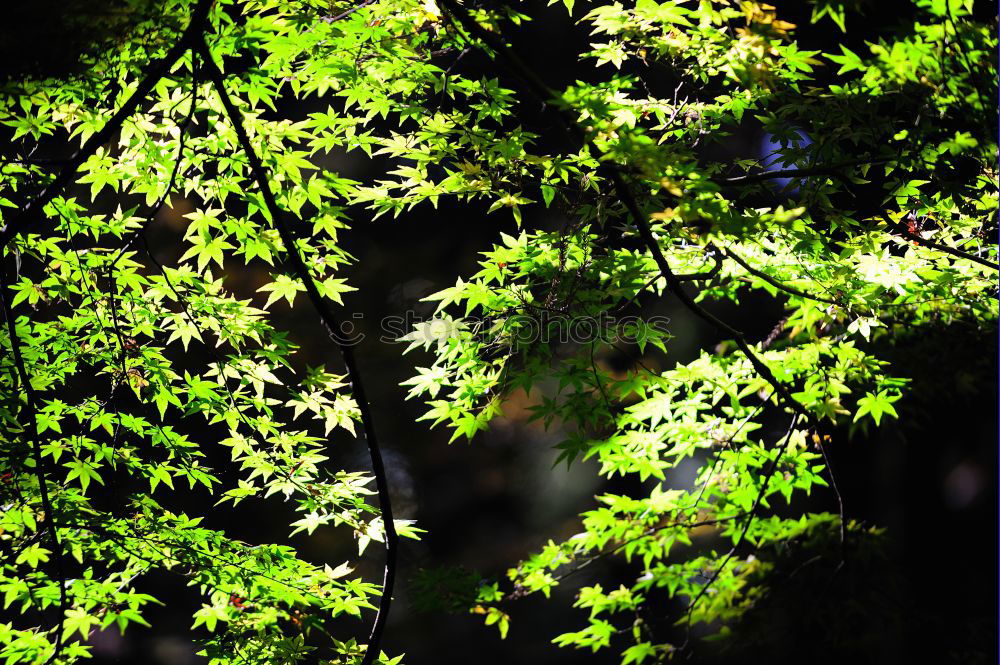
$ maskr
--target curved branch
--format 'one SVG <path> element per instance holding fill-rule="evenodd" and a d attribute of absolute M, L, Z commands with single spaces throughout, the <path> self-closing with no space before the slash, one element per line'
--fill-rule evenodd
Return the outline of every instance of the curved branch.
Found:
<path fill-rule="evenodd" d="M 761 378 L 771 385 L 776 395 L 784 405 L 811 423 L 815 424 L 815 420 L 778 380 L 770 369 L 756 354 L 750 346 L 743 333 L 717 317 L 699 305 L 683 288 L 681 283 L 671 269 L 644 215 L 618 169 L 610 165 L 611 176 L 618 196 L 636 223 L 640 236 L 667 282 L 668 289 L 675 295 L 688 310 L 721 332 L 730 336 Z"/>
<path fill-rule="evenodd" d="M 45 665 L 53 662 L 61 654 L 63 629 L 67 607 L 67 599 L 62 549 L 55 523 L 55 514 L 53 510 L 44 469 L 43 457 L 37 431 L 37 399 L 26 368 L 16 327 L 16 323 L 8 297 L 9 284 L 2 266 L 0 266 L 0 303 L 6 323 L 13 360 L 17 375 L 24 388 L 30 420 L 24 426 L 26 431 L 30 431 L 32 452 L 35 459 L 35 473 L 39 486 L 40 497 L 48 536 L 52 544 L 59 589 L 59 621 L 55 638 L 54 651 L 46 661 Z"/>
<path fill-rule="evenodd" d="M 132 94 L 99 131 L 95 132 L 74 155 L 69 158 L 63 168 L 50 183 L 0 230 L 0 249 L 4 248 L 17 236 L 34 230 L 44 220 L 43 209 L 72 182 L 79 167 L 103 145 L 108 142 L 130 116 L 135 113 L 139 105 L 196 40 L 201 38 L 213 0 L 198 0 L 188 26 L 180 38 L 168 51 L 164 57 L 150 64 L 145 77 L 140 81 Z"/>
<path fill-rule="evenodd" d="M 716 526 L 728 521 L 736 520 L 747 515 L 747 513 L 740 513 L 735 515 L 687 522 L 672 522 L 647 529 L 640 534 L 623 541 L 610 549 L 603 550 L 587 558 L 579 565 L 553 578 L 555 582 L 560 582 L 577 573 L 598 560 L 618 554 L 630 544 L 649 537 L 666 530 L 674 528 L 692 530 L 696 528 L 707 526 Z"/>
<path fill-rule="evenodd" d="M 139 236 L 144 233 L 171 196 L 175 188 L 181 165 L 183 161 L 188 128 L 191 124 L 197 109 L 198 99 L 199 75 L 195 61 L 196 51 L 193 45 L 190 49 L 192 59 L 191 104 L 183 122 L 176 124 L 178 131 L 178 143 L 177 150 L 165 190 L 150 208 L 146 221 L 139 226 L 126 240 L 119 249 L 111 264 L 113 268 Z"/>
<path fill-rule="evenodd" d="M 720 254 L 711 244 L 705 249 L 712 248 L 710 255 L 714 262 L 713 267 L 706 271 L 696 273 L 675 275 L 679 281 L 700 281 L 709 280 L 715 277 L 721 269 L 725 255 Z"/>
<path fill-rule="evenodd" d="M 224 76 L 216 64 L 204 39 L 200 39 L 197 45 L 204 66 L 232 124 L 239 143 L 248 160 L 251 172 L 273 222 L 274 226 L 286 248 L 286 262 L 305 287 L 307 295 L 338 348 L 345 364 L 352 391 L 361 415 L 363 437 L 366 441 L 376 482 L 380 510 L 385 531 L 386 558 L 382 594 L 378 611 L 361 665 L 370 665 L 377 656 L 381 639 L 389 613 L 395 579 L 398 543 L 398 535 L 395 529 L 387 477 L 362 379 L 351 345 L 339 339 L 335 331 L 341 330 L 338 320 L 319 291 L 309 270 L 298 251 L 294 235 L 286 222 L 284 210 L 278 205 L 270 186 L 267 171 L 251 143 L 240 113 L 225 88 Z"/>
<path fill-rule="evenodd" d="M 798 421 L 797 413 L 793 418 L 786 433 L 776 445 L 775 457 L 765 470 L 762 485 L 750 509 L 746 514 L 746 520 L 736 540 L 706 583 L 702 587 L 688 605 L 687 622 L 688 635 L 685 640 L 685 645 L 690 636 L 691 620 L 693 612 L 697 604 L 708 592 L 711 587 L 719 578 L 738 548 L 744 541 L 748 532 L 765 497 L 772 477 L 777 469 L 783 450 L 787 445 L 793 434 Z"/>
<path fill-rule="evenodd" d="M 363 0 L 362 2 L 344 11 L 337 15 L 323 18 L 322 20 L 327 23 L 337 22 L 350 16 L 359 10 L 371 4 L 375 0 Z"/>

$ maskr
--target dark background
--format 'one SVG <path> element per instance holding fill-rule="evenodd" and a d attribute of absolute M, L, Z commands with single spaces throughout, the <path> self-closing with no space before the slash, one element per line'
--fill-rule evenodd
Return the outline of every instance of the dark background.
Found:
<path fill-rule="evenodd" d="M 512 626 L 505 642 L 477 616 L 416 611 L 413 580 L 420 569 L 454 565 L 493 578 L 550 539 L 559 540 L 579 531 L 578 513 L 593 506 L 591 496 L 603 490 L 593 463 L 553 467 L 559 433 L 525 421 L 531 398 L 514 394 L 505 406 L 506 414 L 472 442 L 448 443 L 450 432 L 415 422 L 425 408 L 404 398 L 413 364 L 430 364 L 430 356 L 417 352 L 401 358 L 402 345 L 379 341 L 378 322 L 387 316 L 431 312 L 419 299 L 477 270 L 478 253 L 489 249 L 501 232 L 517 232 L 510 216 L 443 200 L 436 210 L 426 205 L 397 218 L 372 221 L 367 211 L 355 210 L 354 225 L 344 236 L 344 247 L 359 260 L 343 274 L 359 290 L 344 299 L 366 339 L 357 350 L 386 459 L 397 517 L 416 519 L 427 532 L 421 541 L 403 541 L 395 602 L 383 646 L 390 656 L 405 652 L 408 665 L 467 663 L 619 663 L 620 648 L 596 653 L 558 649 L 549 643 L 556 634 L 586 626 L 585 612 L 571 608 L 574 590 L 585 583 L 628 580 L 629 568 L 596 566 L 555 592 L 553 599 L 527 598 L 511 606 Z M 903 662 L 922 656 L 946 662 L 996 662 L 996 334 L 958 325 L 914 334 L 891 351 L 897 374 L 914 378 L 913 392 L 897 406 L 900 416 L 872 436 L 838 437 L 830 453 L 848 517 L 888 528 L 884 556 L 869 563 L 861 556 L 834 577 L 829 569 L 788 584 L 771 605 L 732 639 L 733 646 L 697 643 L 692 662 Z M 125 638 L 110 630 L 94 638 L 96 663 L 179 665 L 198 662 L 188 636 L 197 595 L 166 575 L 148 581 L 168 604 L 149 613 L 153 629 L 135 628 Z M 513 38 L 520 55 L 554 88 L 594 75 L 580 69 L 574 54 L 587 48 L 588 36 L 557 9 L 542 11 L 542 2 L 527 2 L 522 11 L 537 17 Z M 810 28 L 804 3 L 784 2 L 778 15 L 800 25 L 798 38 L 805 48 L 834 49 L 841 39 L 857 48 L 869 34 L 904 18 L 906 3 L 866 3 L 868 20 L 842 36 L 830 22 Z M 284 542 L 290 510 L 279 502 L 242 503 L 240 512 L 216 512 L 206 521 L 250 542 Z M 684 362 L 720 341 L 715 333 L 668 300 L 650 305 L 645 312 L 670 317 L 669 359 L 647 357 L 646 364 Z M 304 300 L 294 311 L 282 310 L 277 326 L 292 329 L 304 362 L 340 367 L 337 349 L 327 342 L 314 315 Z M 782 315 L 781 305 L 748 297 L 739 305 L 717 310 L 755 341 L 764 338 Z M 333 565 L 355 557 L 354 543 L 340 531 L 322 531 L 291 539 L 308 559 Z M 175 208 L 162 213 L 150 235 L 160 259 L 177 258 L 176 232 L 191 203 L 175 198 Z M 369 466 L 366 448 L 337 430 L 331 442 L 331 467 L 365 471 Z M 358 179 L 377 177 L 386 165 L 351 153 L 323 165 Z M 750 124 L 724 148 L 734 155 L 756 154 L 764 137 Z M 228 265 L 232 289 L 252 291 L 266 276 Z M 485 70 L 517 89 L 518 81 L 471 52 L 462 63 L 468 71 Z M 360 569 L 369 579 L 380 579 L 382 552 L 376 542 L 367 553 Z M 563 221 L 554 213 L 528 210 L 526 228 L 558 228 Z M 543 133 L 550 120 L 540 108 L 525 104 L 523 124 Z M 837 511 L 832 492 L 819 490 L 811 499 L 810 509 Z M 679 606 L 664 599 L 652 609 L 664 621 L 680 615 Z M 366 636 L 372 614 L 340 631 Z M 669 482 L 683 484 L 695 468 L 679 468 Z"/>

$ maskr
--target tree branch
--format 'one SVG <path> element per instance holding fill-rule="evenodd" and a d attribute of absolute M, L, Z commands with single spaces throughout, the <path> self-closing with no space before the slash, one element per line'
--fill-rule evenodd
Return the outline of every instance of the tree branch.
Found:
<path fill-rule="evenodd" d="M 326 17 L 322 19 L 324 22 L 331 23 L 339 21 L 350 16 L 359 10 L 371 4 L 375 0 L 363 0 L 363 1 L 339 14 L 334 16 Z"/>
<path fill-rule="evenodd" d="M 712 279 L 716 276 L 721 268 L 725 255 L 719 253 L 711 244 L 709 247 L 713 248 L 711 251 L 711 257 L 714 262 L 713 267 L 706 271 L 696 273 L 676 275 L 678 281 L 700 281 Z"/>
<path fill-rule="evenodd" d="M 55 514 L 53 510 L 44 469 L 44 462 L 37 430 L 37 399 L 28 374 L 22 353 L 15 320 L 8 297 L 9 284 L 2 266 L 0 266 L 0 303 L 7 327 L 12 356 L 17 375 L 24 388 L 29 419 L 28 423 L 22 423 L 25 431 L 30 433 L 32 451 L 35 459 L 35 473 L 39 486 L 40 497 L 48 536 L 52 544 L 59 589 L 59 618 L 53 652 L 45 662 L 46 665 L 53 662 L 61 653 L 63 628 L 67 609 L 67 599 L 62 547 L 57 533 Z"/>
<path fill-rule="evenodd" d="M 216 64 L 204 39 L 200 39 L 197 45 L 205 68 L 232 124 L 239 143 L 249 162 L 252 175 L 286 250 L 286 262 L 306 289 L 307 295 L 338 348 L 344 361 L 354 397 L 358 405 L 361 416 L 363 437 L 366 441 L 376 482 L 380 510 L 385 531 L 386 558 L 382 594 L 379 607 L 361 665 L 370 665 L 378 655 L 380 643 L 390 609 L 396 571 L 398 537 L 394 524 L 387 477 L 361 375 L 351 345 L 339 340 L 334 332 L 341 329 L 338 320 L 319 291 L 309 269 L 299 253 L 294 236 L 285 219 L 285 211 L 278 205 L 270 186 L 267 171 L 252 145 L 243 122 L 242 115 L 233 102 L 226 89 L 223 74 Z"/>
<path fill-rule="evenodd" d="M 938 243 L 923 238 L 917 235 L 910 233 L 903 225 L 893 221 L 886 211 L 880 209 L 879 214 L 886 223 L 892 233 L 903 237 L 907 239 L 953 256 L 980 264 L 993 270 L 1000 271 L 1000 264 L 992 262 L 972 254 Z"/>
<path fill-rule="evenodd" d="M 619 170 L 612 165 L 608 165 L 618 195 L 635 221 L 640 236 L 667 282 L 668 289 L 694 314 L 714 327 L 718 331 L 730 336 L 761 378 L 771 385 L 780 401 L 787 407 L 811 423 L 815 424 L 815 420 L 798 401 L 793 398 L 784 385 L 780 383 L 768 366 L 759 358 L 750 346 L 742 332 L 734 328 L 700 306 L 683 288 L 680 282 L 672 271 L 646 219 Z"/>
<path fill-rule="evenodd" d="M 763 272 L 756 269 L 729 248 L 724 249 L 725 254 L 749 273 L 780 290 L 792 295 L 819 302 L 836 305 L 840 304 L 834 300 L 814 295 L 784 284 Z"/>
<path fill-rule="evenodd" d="M 870 166 L 889 162 L 889 157 L 870 160 L 857 160 L 807 167 L 768 171 L 731 177 L 716 177 L 710 178 L 713 182 L 726 185 L 745 185 L 773 179 L 804 177 L 817 175 L 840 176 L 841 169 L 860 166 Z"/>
<path fill-rule="evenodd" d="M 798 415 L 794 415 L 787 432 L 777 444 L 774 458 L 765 470 L 763 482 L 752 506 L 746 515 L 746 520 L 736 540 L 710 578 L 691 601 L 688 607 L 687 618 L 688 635 L 685 640 L 685 646 L 690 636 L 691 618 L 697 604 L 720 576 L 745 538 L 760 506 L 766 496 L 768 487 L 781 459 L 783 450 L 787 445 L 794 431 L 798 421 Z"/>
<path fill-rule="evenodd" d="M 44 220 L 43 209 L 71 183 L 79 167 L 103 145 L 108 142 L 130 116 L 134 114 L 139 105 L 161 79 L 184 54 L 194 40 L 202 38 L 202 32 L 213 0 L 198 0 L 188 26 L 178 41 L 172 46 L 164 57 L 150 64 L 145 77 L 139 82 L 134 92 L 100 130 L 93 134 L 73 156 L 68 159 L 65 166 L 47 186 L 32 200 L 27 203 L 0 231 L 0 249 L 5 248 L 16 236 L 35 230 Z"/>
<path fill-rule="evenodd" d="M 175 124 L 178 130 L 178 143 L 177 150 L 165 190 L 151 207 L 145 222 L 140 225 L 122 245 L 111 263 L 112 267 L 116 265 L 125 253 L 152 222 L 171 196 L 176 185 L 176 181 L 183 161 L 188 128 L 192 123 L 198 104 L 198 87 L 200 82 L 196 64 L 196 51 L 193 45 L 190 49 L 192 59 L 191 104 L 183 122 Z"/>

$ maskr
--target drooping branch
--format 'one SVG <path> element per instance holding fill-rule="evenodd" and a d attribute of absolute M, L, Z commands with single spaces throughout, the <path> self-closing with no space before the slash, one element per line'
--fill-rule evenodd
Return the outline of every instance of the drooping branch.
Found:
<path fill-rule="evenodd" d="M 911 232 L 908 227 L 892 219 L 886 210 L 879 210 L 877 213 L 886 224 L 890 232 L 911 241 L 937 250 L 955 257 L 979 264 L 996 271 L 1000 271 L 1000 263 L 993 262 L 973 254 L 939 243 L 924 238 Z M 846 188 L 850 189 L 851 182 L 841 174 L 839 178 Z"/>
<path fill-rule="evenodd" d="M 710 249 L 709 254 L 713 261 L 713 265 L 709 270 L 696 273 L 675 275 L 679 281 L 704 281 L 712 279 L 717 276 L 722 266 L 725 256 L 718 252 L 718 250 L 712 246 L 705 249 Z"/>
<path fill-rule="evenodd" d="M 223 376 L 222 385 L 226 392 L 231 406 L 241 422 L 247 427 L 247 431 L 257 444 L 268 460 L 281 470 L 278 472 L 285 481 L 300 490 L 306 489 L 287 469 L 281 468 L 281 463 L 269 449 L 261 432 L 251 422 L 238 402 L 237 397 L 229 384 L 229 378 Z M 180 307 L 183 315 L 190 325 L 198 330 L 200 334 L 205 334 L 205 329 L 199 325 L 188 298 L 182 293 L 170 278 L 164 266 L 157 258 L 149 245 L 145 232 L 140 229 L 138 236 L 142 242 L 144 252 L 153 266 L 159 273 Z M 208 352 L 216 363 L 220 366 L 225 363 L 221 356 L 213 349 L 209 348 Z M 219 325 L 224 330 L 228 330 L 227 326 L 220 320 Z"/>
<path fill-rule="evenodd" d="M 352 391 L 361 415 L 362 433 L 367 445 L 375 478 L 385 536 L 386 559 L 381 600 L 361 665 L 370 665 L 378 655 L 381 639 L 389 613 L 396 573 L 398 535 L 395 529 L 387 476 L 363 382 L 351 345 L 337 338 L 336 331 L 341 330 L 340 323 L 325 298 L 321 295 L 309 269 L 299 253 L 294 235 L 286 220 L 286 213 L 278 204 L 271 189 L 267 170 L 250 141 L 240 112 L 226 90 L 224 76 L 214 61 L 207 44 L 202 38 L 197 45 L 205 69 L 223 105 L 236 134 L 239 143 L 248 160 L 252 176 L 257 185 L 274 225 L 286 249 L 285 258 L 288 266 L 305 287 L 307 295 L 338 348 L 345 364 Z"/>
<path fill-rule="evenodd" d="M 555 582 L 560 582 L 580 572 L 597 561 L 619 554 L 626 549 L 629 545 L 642 539 L 651 537 L 661 532 L 673 529 L 690 531 L 702 527 L 718 526 L 727 522 L 740 519 L 749 513 L 739 513 L 734 515 L 715 518 L 689 521 L 674 521 L 647 529 L 640 534 L 629 538 L 584 559 L 580 564 L 553 578 Z M 505 600 L 519 597 L 514 593 L 505 595 Z"/>
<path fill-rule="evenodd" d="M 646 219 L 619 170 L 613 166 L 609 166 L 617 194 L 634 220 L 643 241 L 666 280 L 668 288 L 687 309 L 722 333 L 731 337 L 759 376 L 767 382 L 774 390 L 776 395 L 784 405 L 814 425 L 816 421 L 798 400 L 794 399 L 786 387 L 776 378 L 771 370 L 754 352 L 743 333 L 717 317 L 702 307 L 686 292 L 669 265 Z"/>
<path fill-rule="evenodd" d="M 177 149 L 165 189 L 151 207 L 146 219 L 126 240 L 121 246 L 110 265 L 115 266 L 125 253 L 144 232 L 173 194 L 184 157 L 188 129 L 192 122 L 198 105 L 198 88 L 200 83 L 197 65 L 196 48 L 192 45 L 190 51 L 192 60 L 191 103 L 184 120 L 176 125 L 178 132 L 178 144 Z"/>
<path fill-rule="evenodd" d="M 780 458 L 783 445 L 787 442 L 800 418 L 814 429 L 819 430 L 819 422 L 787 389 L 752 349 L 744 334 L 701 307 L 683 288 L 681 279 L 671 269 L 653 232 L 622 172 L 612 160 L 603 160 L 601 168 L 607 172 L 614 186 L 618 198 L 633 219 L 643 243 L 651 254 L 669 289 L 687 309 L 722 333 L 729 335 L 760 377 L 771 386 L 773 395 L 794 414 L 787 434 L 776 447 L 775 456 L 765 473 L 762 487 L 746 519 L 741 534 L 713 577 L 691 603 L 691 610 L 714 582 L 744 539 L 760 505 Z M 497 37 L 484 29 L 454 0 L 440 0 L 465 30 L 474 35 L 492 48 L 528 85 L 532 92 L 544 102 L 556 101 L 559 116 L 568 133 L 584 144 L 589 143 L 591 137 L 586 134 L 567 110 L 569 106 L 560 96 L 543 82 Z M 842 522 L 844 517 L 842 500 L 838 488 L 836 494 Z"/>
<path fill-rule="evenodd" d="M 9 284 L 3 268 L 0 264 L 0 304 L 7 327 L 9 344 L 17 378 L 23 386 L 28 414 L 27 422 L 22 422 L 23 430 L 30 439 L 35 465 L 35 474 L 38 484 L 46 531 L 52 547 L 59 589 L 59 617 L 53 652 L 46 661 L 46 665 L 53 662 L 61 654 L 64 621 L 68 607 L 62 549 L 56 526 L 56 517 L 53 509 L 44 468 L 44 460 L 38 435 L 37 420 L 37 406 L 38 402 L 23 356 L 15 319 L 8 297 Z"/>
<path fill-rule="evenodd" d="M 375 0 L 363 0 L 351 8 L 350 8 L 334 16 L 323 18 L 324 22 L 331 23 L 345 19 L 361 9 L 371 4 Z"/>
<path fill-rule="evenodd" d="M 0 249 L 4 248 L 17 236 L 27 232 L 36 231 L 45 218 L 43 212 L 44 207 L 69 186 L 80 167 L 118 132 L 126 120 L 134 114 L 142 102 L 173 66 L 202 35 L 213 0 L 198 0 L 193 11 L 189 24 L 178 41 L 168 51 L 164 57 L 150 64 L 146 69 L 146 73 L 129 97 L 100 130 L 91 135 L 80 149 L 71 156 L 57 175 L 38 195 L 27 203 L 0 231 Z"/>

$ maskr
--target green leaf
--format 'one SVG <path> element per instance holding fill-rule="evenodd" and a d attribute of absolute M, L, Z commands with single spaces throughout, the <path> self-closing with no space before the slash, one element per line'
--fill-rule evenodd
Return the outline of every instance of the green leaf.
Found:
<path fill-rule="evenodd" d="M 265 307 L 269 307 L 273 303 L 282 298 L 287 300 L 289 307 L 293 305 L 296 294 L 306 290 L 305 286 L 298 280 L 286 275 L 280 274 L 274 277 L 274 281 L 264 285 L 258 289 L 258 292 L 268 292 L 269 294 Z"/>

